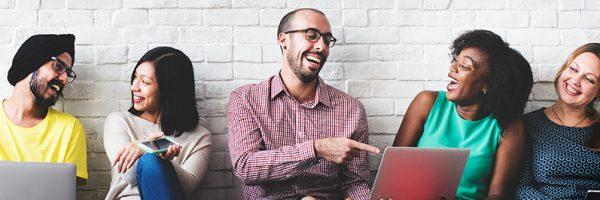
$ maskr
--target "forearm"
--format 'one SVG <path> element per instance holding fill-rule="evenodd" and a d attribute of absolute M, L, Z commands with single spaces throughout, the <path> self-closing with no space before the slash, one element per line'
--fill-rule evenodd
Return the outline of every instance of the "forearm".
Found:
<path fill-rule="evenodd" d="M 259 183 L 265 181 L 272 181 L 285 180 L 296 176 L 305 169 L 318 163 L 318 160 L 315 155 L 313 141 L 310 140 L 305 142 L 297 144 L 293 146 L 286 146 L 273 150 L 261 150 L 263 151 L 233 153 L 238 151 L 234 150 L 232 153 L 232 159 L 235 174 L 245 183 L 250 185 Z"/>
<path fill-rule="evenodd" d="M 183 189 L 186 193 L 186 195 L 190 195 L 198 186 L 202 181 L 206 175 L 208 169 L 209 161 L 208 155 L 202 154 L 200 155 L 196 155 L 187 159 L 186 159 L 185 163 L 179 164 L 172 160 L 173 167 L 174 165 L 175 172 L 181 185 Z"/>

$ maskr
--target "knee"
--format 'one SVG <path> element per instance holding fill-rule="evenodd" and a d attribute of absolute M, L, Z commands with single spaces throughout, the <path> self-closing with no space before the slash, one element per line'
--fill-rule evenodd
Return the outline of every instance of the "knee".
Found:
<path fill-rule="evenodd" d="M 141 165 L 146 165 L 157 164 L 160 162 L 160 158 L 155 154 L 145 153 L 139 158 L 138 159 L 138 166 Z"/>
<path fill-rule="evenodd" d="M 156 170 L 160 168 L 161 160 L 156 154 L 152 154 L 146 153 L 139 158 L 138 159 L 137 164 L 137 168 L 138 174 L 143 173 L 151 173 Z"/>

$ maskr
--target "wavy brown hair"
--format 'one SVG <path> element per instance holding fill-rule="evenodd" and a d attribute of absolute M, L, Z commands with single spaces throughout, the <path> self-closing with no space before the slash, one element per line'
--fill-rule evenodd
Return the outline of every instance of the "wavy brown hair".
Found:
<path fill-rule="evenodd" d="M 598 58 L 600 59 L 600 43 L 588 43 L 579 47 L 572 52 L 567 59 L 555 76 L 554 82 L 554 86 L 558 95 L 558 88 L 557 86 L 560 75 L 568 68 L 575 58 L 581 54 L 586 52 L 594 54 Z M 600 114 L 594 106 L 596 102 L 600 101 L 600 91 L 598 91 L 595 98 L 587 105 L 585 111 L 587 116 L 597 122 L 594 123 L 600 123 Z M 600 127 L 597 126 L 594 131 L 591 137 L 586 142 L 586 146 L 591 149 L 596 151 L 600 151 Z"/>

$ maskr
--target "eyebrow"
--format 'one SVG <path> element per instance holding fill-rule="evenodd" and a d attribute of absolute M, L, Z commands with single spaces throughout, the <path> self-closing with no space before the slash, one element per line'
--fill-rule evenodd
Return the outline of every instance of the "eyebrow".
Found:
<path fill-rule="evenodd" d="M 468 59 L 473 63 L 471 64 L 475 67 L 474 68 L 479 66 L 479 65 L 474 59 L 467 55 L 465 55 L 464 58 Z"/>
<path fill-rule="evenodd" d="M 56 56 L 56 60 L 64 65 L 68 68 L 72 68 L 73 66 L 72 65 L 70 66 L 65 63 L 67 62 L 65 62 L 61 59 L 57 57 Z"/>
<path fill-rule="evenodd" d="M 144 77 L 148 78 L 152 80 L 152 78 L 151 77 L 147 75 L 142 73 L 141 75 L 136 69 L 136 73 L 135 71 L 134 76 Z"/>
<path fill-rule="evenodd" d="M 598 79 L 598 76 L 590 72 L 584 74 L 586 75 L 590 75 L 594 76 L 594 78 Z M 581 68 L 579 64 L 575 62 L 571 62 L 577 66 L 577 68 Z"/>

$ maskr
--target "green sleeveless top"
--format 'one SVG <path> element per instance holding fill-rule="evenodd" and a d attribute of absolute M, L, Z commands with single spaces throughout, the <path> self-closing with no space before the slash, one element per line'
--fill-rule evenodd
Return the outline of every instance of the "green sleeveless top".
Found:
<path fill-rule="evenodd" d="M 456 105 L 446 99 L 444 91 L 440 91 L 424 125 L 423 133 L 417 145 L 418 147 L 467 148 L 471 150 L 456 194 L 457 199 L 482 199 L 486 197 L 492 174 L 495 152 L 500 141 L 501 133 L 501 129 L 496 119 L 489 115 L 477 121 L 466 120 L 459 116 L 456 110 Z"/>

